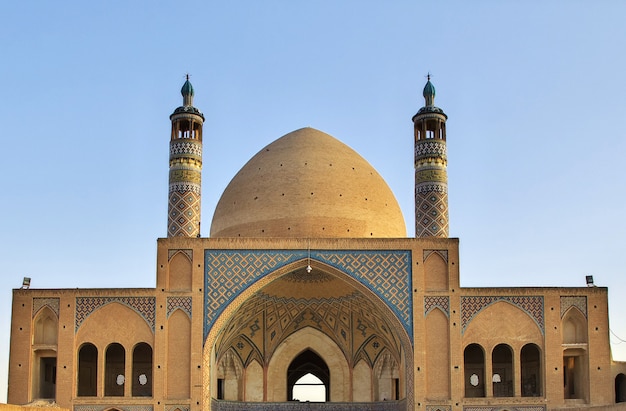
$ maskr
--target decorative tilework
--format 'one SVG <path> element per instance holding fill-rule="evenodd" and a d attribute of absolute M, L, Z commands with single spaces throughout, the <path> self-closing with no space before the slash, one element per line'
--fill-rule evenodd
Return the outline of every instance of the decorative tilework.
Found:
<path fill-rule="evenodd" d="M 496 406 L 464 406 L 462 411 L 499 411 L 503 410 L 514 411 L 546 411 L 546 406 L 539 405 L 531 406 L 507 405 L 498 405 Z"/>
<path fill-rule="evenodd" d="M 170 157 L 186 156 L 200 158 L 202 157 L 202 143 L 189 139 L 178 139 L 170 142 Z"/>
<path fill-rule="evenodd" d="M 449 226 L 448 219 L 448 200 L 447 185 L 444 183 L 424 183 L 416 186 L 415 198 L 416 210 L 416 236 L 420 238 L 427 237 L 448 237 Z"/>
<path fill-rule="evenodd" d="M 183 411 L 188 411 L 190 410 L 190 406 L 188 404 L 186 405 L 168 405 L 166 409 L 168 411 L 174 411 L 178 410 Z"/>
<path fill-rule="evenodd" d="M 199 188 L 192 184 L 178 183 L 174 185 L 170 184 L 170 188 L 168 210 L 168 237 L 182 236 L 189 237 L 196 237 L 199 233 L 199 227 L 198 222 L 200 221 L 201 209 L 201 197 Z"/>
<path fill-rule="evenodd" d="M 560 296 L 560 314 L 562 318 L 567 310 L 571 307 L 575 307 L 579 309 L 582 314 L 587 318 L 587 296 Z"/>
<path fill-rule="evenodd" d="M 435 253 L 441 256 L 443 260 L 447 263 L 448 261 L 448 250 L 424 250 L 423 255 L 423 261 L 426 261 L 429 256 L 433 253 Z"/>
<path fill-rule="evenodd" d="M 153 407 L 150 405 L 120 405 L 116 402 L 111 404 L 101 404 L 79 405 L 75 405 L 73 408 L 74 411 L 102 411 L 112 409 L 112 408 L 123 411 L 153 411 Z"/>
<path fill-rule="evenodd" d="M 429 139 L 427 140 L 421 140 L 419 143 L 415 144 L 415 159 L 420 160 L 425 158 L 429 158 L 433 157 L 446 159 L 446 142 L 443 140 L 439 140 Z"/>
<path fill-rule="evenodd" d="M 214 322 L 228 304 L 232 301 L 253 283 L 279 268 L 296 261 L 308 258 L 307 250 L 277 250 L 259 251 L 237 250 L 205 250 L 205 274 L 205 326 L 204 333 L 205 339 Z M 327 264 L 349 275 L 380 297 L 394 312 L 409 335 L 412 339 L 412 301 L 410 269 L 411 265 L 410 252 L 397 250 L 387 251 L 311 251 L 311 259 Z"/>
<path fill-rule="evenodd" d="M 426 407 L 426 411 L 451 411 L 452 407 L 449 405 L 427 405 Z"/>
<path fill-rule="evenodd" d="M 192 318 L 192 297 L 167 297 L 167 319 L 176 309 L 180 309 L 187 314 L 190 319 Z"/>
<path fill-rule="evenodd" d="M 396 401 L 372 402 L 363 403 L 353 402 L 334 402 L 306 403 L 297 401 L 279 402 L 239 402 L 223 401 L 211 399 L 211 411 L 238 411 L 242 410 L 253 411 L 310 411 L 314 410 L 319 411 L 403 411 L 413 409 L 411 404 L 406 400 Z"/>
<path fill-rule="evenodd" d="M 427 316 L 429 312 L 436 308 L 440 309 L 449 317 L 449 296 L 425 296 L 424 299 L 424 316 Z"/>
<path fill-rule="evenodd" d="M 35 297 L 33 300 L 33 308 L 32 317 L 34 318 L 39 311 L 44 307 L 49 307 L 56 315 L 58 319 L 59 314 L 60 298 L 39 298 Z"/>
<path fill-rule="evenodd" d="M 491 304 L 501 301 L 505 301 L 521 309 L 531 317 L 539 327 L 543 335 L 545 329 L 544 318 L 544 300 L 542 296 L 469 296 L 465 297 L 461 297 L 461 320 L 462 332 L 464 332 L 471 321 L 478 313 Z"/>
<path fill-rule="evenodd" d="M 173 256 L 180 252 L 184 253 L 189 259 L 191 261 L 193 261 L 193 250 L 189 249 L 172 249 L 168 250 L 168 261 L 170 261 Z"/>
<path fill-rule="evenodd" d="M 154 332 L 155 326 L 156 301 L 155 297 L 76 297 L 75 331 L 77 331 L 82 323 L 95 311 L 105 305 L 110 303 L 115 302 L 125 305 L 132 309 L 136 312 L 144 319 Z"/>

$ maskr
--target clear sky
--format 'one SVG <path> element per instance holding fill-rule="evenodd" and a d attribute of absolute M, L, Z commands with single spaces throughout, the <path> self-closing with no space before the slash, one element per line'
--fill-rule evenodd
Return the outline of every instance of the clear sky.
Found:
<path fill-rule="evenodd" d="M 618 257 L 626 255 L 626 30 L 624 1 L 431 1 L 251 1 L 161 1 L 4 1 L 0 7 L 0 121 L 2 125 L 0 270 L 0 401 L 5 401 L 9 345 L 11 289 L 20 287 L 24 276 L 32 277 L 32 288 L 121 287 L 155 287 L 156 238 L 166 236 L 169 116 L 182 101 L 180 89 L 188 72 L 196 92 L 195 105 L 204 112 L 203 235 L 207 237 L 215 204 L 231 178 L 262 146 L 295 129 L 311 125 L 336 137 L 364 156 L 386 179 L 402 207 L 410 236 L 414 231 L 412 115 L 423 105 L 422 89 L 429 71 L 437 91 L 436 104 L 450 116 L 447 124 L 450 234 L 461 239 L 461 286 L 585 286 L 585 275 L 594 275 L 596 285 L 609 287 L 610 319 L 614 357 L 626 361 L 626 319 L 626 270 Z"/>

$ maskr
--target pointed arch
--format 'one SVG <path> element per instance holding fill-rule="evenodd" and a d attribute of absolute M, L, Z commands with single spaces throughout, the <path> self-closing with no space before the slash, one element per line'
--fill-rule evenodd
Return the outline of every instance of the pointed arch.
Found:
<path fill-rule="evenodd" d="M 389 351 L 383 350 L 377 358 L 374 367 L 374 401 L 398 400 L 400 396 L 399 373 L 399 363 Z"/>
<path fill-rule="evenodd" d="M 587 343 L 587 320 L 583 313 L 576 307 L 572 306 L 565 313 L 562 320 L 562 338 L 563 344 L 582 344 Z"/>
<path fill-rule="evenodd" d="M 324 360 L 312 350 L 306 349 L 293 359 L 289 365 L 287 372 L 287 389 L 288 401 L 292 401 L 298 397 L 294 398 L 296 384 L 306 375 L 311 374 L 317 378 L 324 385 L 325 391 L 325 401 L 329 401 L 330 373 L 328 366 Z"/>
<path fill-rule="evenodd" d="M 259 362 L 255 359 L 250 362 L 245 369 L 245 393 L 244 400 L 250 402 L 259 402 L 263 401 L 263 368 Z"/>
<path fill-rule="evenodd" d="M 375 313 L 385 321 L 384 334 L 392 336 L 396 353 L 392 354 L 397 361 L 401 380 L 397 385 L 399 389 L 399 398 L 406 399 L 409 407 L 413 406 L 413 390 L 407 388 L 413 386 L 413 353 L 411 341 L 402 319 L 376 294 L 357 279 L 335 267 L 313 259 L 309 260 L 305 258 L 284 265 L 271 272 L 255 278 L 253 282 L 246 284 L 245 293 L 237 293 L 229 304 L 220 308 L 219 313 L 205 317 L 205 337 L 203 357 L 204 401 L 210 402 L 219 393 L 220 383 L 215 376 L 216 362 L 221 350 L 231 346 L 234 336 L 234 332 L 232 320 L 249 298 L 272 282 L 287 274 L 306 268 L 309 262 L 314 270 L 328 274 L 349 284 L 375 305 Z M 341 371 L 346 377 L 341 376 L 342 386 L 332 385 L 330 391 L 331 401 L 342 401 L 336 398 L 350 398 L 352 390 L 352 380 L 348 371 L 350 362 L 342 350 Z M 286 383 L 275 389 L 272 381 L 276 378 L 268 371 L 265 378 L 268 382 L 265 401 L 283 401 L 287 398 Z M 272 364 L 283 345 L 279 343 L 271 353 L 263 354 L 269 370 Z M 373 342 L 369 348 L 369 357 L 376 358 L 381 349 Z M 329 336 L 324 337 L 333 343 L 325 344 L 341 351 L 341 349 Z M 288 342 L 293 342 L 292 334 L 287 337 Z M 368 358 L 359 354 L 358 358 Z M 297 330 L 296 334 L 306 329 Z"/>
<path fill-rule="evenodd" d="M 168 398 L 175 399 L 184 399 L 190 397 L 191 389 L 191 383 L 189 371 L 191 368 L 191 320 L 183 310 L 177 309 L 170 316 L 167 321 L 167 392 Z"/>
<path fill-rule="evenodd" d="M 444 291 L 449 289 L 449 275 L 447 262 L 439 252 L 431 252 L 426 258 L 424 262 L 425 290 L 428 291 Z"/>
<path fill-rule="evenodd" d="M 368 363 L 363 359 L 360 359 L 353 368 L 353 401 L 358 402 L 368 402 L 373 401 L 372 394 L 372 376 L 373 374 L 372 369 Z"/>
<path fill-rule="evenodd" d="M 282 343 L 274 353 L 268 365 L 267 371 L 268 379 L 268 401 L 276 401 L 280 402 L 288 400 L 287 385 L 287 379 L 289 367 L 293 360 L 305 351 L 309 350 L 327 363 L 331 363 L 329 380 L 331 381 L 328 397 L 330 401 L 349 401 L 350 383 L 350 372 L 347 360 L 343 352 L 332 339 L 325 334 L 308 326 L 292 334 L 288 340 Z"/>
<path fill-rule="evenodd" d="M 170 258 L 168 266 L 168 287 L 170 291 L 190 291 L 192 287 L 192 262 L 189 256 L 184 251 L 179 251 Z"/>
<path fill-rule="evenodd" d="M 450 398 L 450 350 L 449 319 L 445 312 L 439 307 L 434 307 L 428 314 L 426 318 L 425 349 L 428 354 L 426 357 L 426 382 L 429 398 L 446 399 Z"/>
<path fill-rule="evenodd" d="M 221 395 L 222 399 L 230 401 L 242 401 L 243 383 L 243 365 L 240 358 L 235 351 L 231 349 L 224 354 L 218 361 L 217 374 L 218 381 L 222 381 L 217 386 L 221 385 L 222 391 Z"/>
<path fill-rule="evenodd" d="M 33 321 L 34 327 L 34 334 L 33 343 L 37 345 L 39 344 L 44 345 L 56 345 L 58 338 L 58 318 L 55 312 L 47 306 L 43 306 L 37 313 Z"/>

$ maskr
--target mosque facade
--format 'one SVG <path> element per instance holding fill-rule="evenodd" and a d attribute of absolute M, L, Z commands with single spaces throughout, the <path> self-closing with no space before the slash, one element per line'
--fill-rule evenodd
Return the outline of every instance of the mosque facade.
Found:
<path fill-rule="evenodd" d="M 449 238 L 446 114 L 434 104 L 435 89 L 429 78 L 424 89 L 424 106 L 412 117 L 415 154 L 415 238 L 407 237 L 405 221 L 393 193 L 375 169 L 353 150 L 330 135 L 309 127 L 294 131 L 263 147 L 233 178 L 216 206 L 208 239 L 200 237 L 203 114 L 193 104 L 194 90 L 188 78 L 182 89 L 183 105 L 173 111 L 170 144 L 167 238 L 157 239 L 156 289 L 17 289 L 13 291 L 8 403 L 23 404 L 45 398 L 74 411 L 326 410 L 529 411 L 609 405 L 626 400 L 626 365 L 611 360 L 606 287 L 551 288 L 466 288 L 459 285 L 459 239 Z M 303 401 L 313 391 L 320 397 Z"/>

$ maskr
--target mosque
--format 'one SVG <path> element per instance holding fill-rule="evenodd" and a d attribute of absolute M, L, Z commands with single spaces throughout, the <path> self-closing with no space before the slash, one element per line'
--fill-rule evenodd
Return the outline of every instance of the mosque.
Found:
<path fill-rule="evenodd" d="M 364 158 L 335 138 L 311 127 L 293 131 L 263 148 L 235 175 L 216 206 L 208 238 L 200 238 L 203 113 L 193 105 L 194 90 L 188 78 L 181 90 L 183 102 L 171 115 L 167 238 L 157 239 L 156 288 L 124 289 L 17 289 L 13 291 L 8 403 L 23 404 L 45 398 L 74 411 L 226 411 L 371 410 L 394 411 L 537 411 L 610 405 L 626 400 L 626 364 L 611 360 L 606 287 L 549 288 L 461 288 L 459 278 L 459 239 L 448 237 L 448 214 L 446 113 L 434 104 L 435 89 L 429 78 L 423 90 L 425 103 L 412 118 L 415 159 L 415 238 L 407 237 L 405 221 L 396 199 L 382 177 Z"/>

